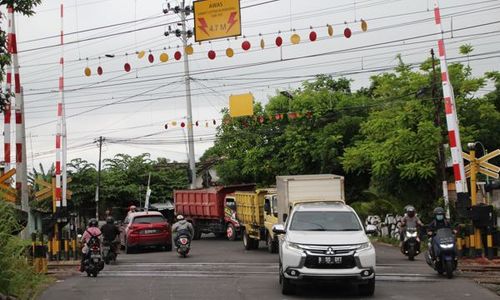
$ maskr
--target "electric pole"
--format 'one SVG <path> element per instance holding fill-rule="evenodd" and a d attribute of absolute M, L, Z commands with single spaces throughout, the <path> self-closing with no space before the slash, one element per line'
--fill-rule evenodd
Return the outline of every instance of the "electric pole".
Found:
<path fill-rule="evenodd" d="M 95 198 L 96 206 L 96 219 L 99 220 L 99 197 L 100 185 L 101 165 L 101 164 L 102 144 L 105 139 L 101 136 L 100 136 L 97 142 L 99 143 L 99 155 L 98 166 L 97 181 Z"/>
<path fill-rule="evenodd" d="M 188 53 L 186 49 L 188 45 L 188 39 L 192 37 L 194 33 L 190 30 L 187 30 L 186 21 L 187 23 L 186 16 L 189 15 L 193 11 L 192 7 L 184 5 L 187 1 L 183 0 L 180 6 L 171 7 L 169 3 L 167 4 L 167 8 L 162 11 L 166 14 L 171 11 L 179 15 L 181 29 L 174 30 L 173 32 L 169 26 L 169 31 L 165 32 L 165 36 L 167 36 L 171 33 L 175 33 L 175 35 L 181 39 L 183 46 L 184 75 L 186 99 L 187 117 L 188 141 L 188 160 L 190 176 L 190 188 L 192 189 L 196 188 L 195 184 L 196 180 L 195 151 L 194 147 L 193 130 L 192 108 L 191 97 L 190 77 Z"/>
<path fill-rule="evenodd" d="M 448 190 L 448 186 L 446 176 L 446 168 L 445 151 L 443 143 L 445 135 L 441 127 L 441 118 L 440 114 L 441 108 L 441 101 L 440 97 L 437 97 L 437 82 L 435 62 L 435 56 L 434 51 L 432 48 L 430 51 L 432 62 L 433 77 L 432 78 L 432 90 L 431 88 L 432 97 L 435 109 L 435 127 L 439 128 L 440 134 L 440 138 L 438 150 L 438 168 L 440 169 L 442 184 L 442 189 L 443 197 L 445 205 L 446 212 L 446 216 L 449 220 L 450 216 Z"/>

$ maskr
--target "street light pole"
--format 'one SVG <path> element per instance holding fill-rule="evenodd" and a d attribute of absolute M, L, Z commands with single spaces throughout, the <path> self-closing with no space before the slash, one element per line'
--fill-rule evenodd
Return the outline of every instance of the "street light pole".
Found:
<path fill-rule="evenodd" d="M 102 146 L 104 139 L 101 135 L 98 140 L 99 144 L 99 156 L 98 167 L 97 182 L 95 198 L 96 206 L 96 219 L 99 220 L 99 198 L 101 173 L 101 160 Z"/>

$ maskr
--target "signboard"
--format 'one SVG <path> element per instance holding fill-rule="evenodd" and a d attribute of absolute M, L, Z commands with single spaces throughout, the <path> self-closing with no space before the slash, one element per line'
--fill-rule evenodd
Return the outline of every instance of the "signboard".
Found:
<path fill-rule="evenodd" d="M 252 94 L 250 93 L 246 93 L 248 94 L 232 95 L 230 96 L 229 103 L 229 107 L 230 115 L 231 117 L 252 116 L 254 112 L 253 111 L 253 106 L 254 98 Z"/>
<path fill-rule="evenodd" d="M 198 42 L 212 40 L 221 38 L 239 36 L 241 35 L 240 0 L 205 0 L 203 1 L 197 1 L 193 2 L 194 8 L 195 41 Z"/>

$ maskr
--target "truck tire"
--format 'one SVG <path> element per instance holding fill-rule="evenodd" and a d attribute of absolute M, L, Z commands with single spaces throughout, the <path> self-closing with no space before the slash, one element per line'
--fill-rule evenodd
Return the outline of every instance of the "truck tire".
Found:
<path fill-rule="evenodd" d="M 282 268 L 280 265 L 279 274 L 279 280 L 281 287 L 281 291 L 283 295 L 293 295 L 295 292 L 295 286 L 291 283 L 290 279 L 288 279 L 284 277 Z"/>
<path fill-rule="evenodd" d="M 226 235 L 228 240 L 231 241 L 235 241 L 237 237 L 237 232 L 233 224 L 229 223 L 228 223 L 226 227 Z"/>
<path fill-rule="evenodd" d="M 257 249 L 259 248 L 259 243 L 261 242 L 257 239 L 250 239 L 252 244 L 252 249 L 256 250 Z"/>
<path fill-rule="evenodd" d="M 254 249 L 253 246 L 253 239 L 251 239 L 248 235 L 246 231 L 244 231 L 243 234 L 243 243 L 245 250 L 250 250 Z"/>
<path fill-rule="evenodd" d="M 278 251 L 278 243 L 274 240 L 270 234 L 268 234 L 267 237 L 267 244 L 268 252 L 271 253 L 277 253 Z"/>
<path fill-rule="evenodd" d="M 194 227 L 194 233 L 193 240 L 198 240 L 200 239 L 202 234 L 201 230 L 197 227 Z"/>

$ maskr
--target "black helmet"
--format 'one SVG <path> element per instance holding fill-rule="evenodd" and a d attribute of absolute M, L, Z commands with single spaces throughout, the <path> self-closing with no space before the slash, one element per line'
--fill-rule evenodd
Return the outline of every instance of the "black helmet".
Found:
<path fill-rule="evenodd" d="M 114 218 L 110 216 L 109 215 L 106 219 L 106 223 L 109 224 L 114 224 Z"/>
<path fill-rule="evenodd" d="M 98 222 L 97 219 L 93 218 L 89 220 L 88 225 L 90 227 L 96 227 L 98 226 Z"/>
<path fill-rule="evenodd" d="M 441 207 L 436 207 L 433 212 L 433 213 L 435 216 L 438 215 L 444 215 L 445 213 L 444 209 Z"/>

